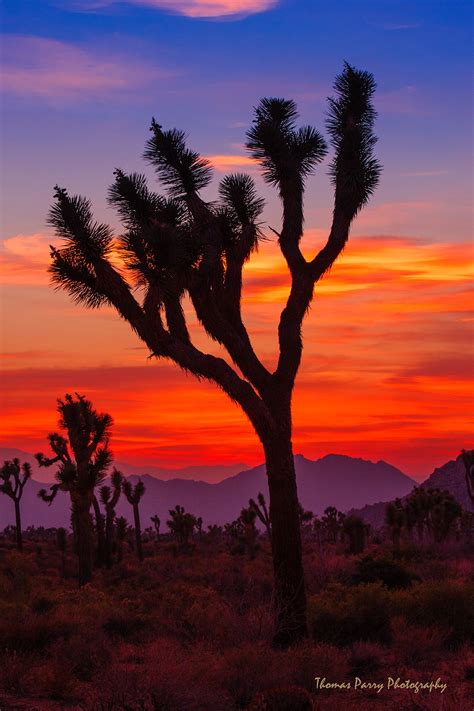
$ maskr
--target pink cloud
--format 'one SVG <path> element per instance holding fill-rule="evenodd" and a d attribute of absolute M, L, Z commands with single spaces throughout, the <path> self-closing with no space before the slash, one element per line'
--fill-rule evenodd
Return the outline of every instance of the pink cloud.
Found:
<path fill-rule="evenodd" d="M 168 12 L 194 18 L 214 18 L 218 17 L 239 18 L 269 10 L 277 4 L 278 0 L 124 0 L 130 4 L 154 8 Z M 78 3 L 84 10 L 92 10 L 114 4 L 118 0 L 83 0 Z"/>
<path fill-rule="evenodd" d="M 206 156 L 207 159 L 218 173 L 219 172 L 237 171 L 235 170 L 250 172 L 258 169 L 259 165 L 255 160 L 247 156 L 237 155 L 217 154 L 219 155 L 210 155 Z"/>
<path fill-rule="evenodd" d="M 5 37 L 3 43 L 3 88 L 5 92 L 21 95 L 34 95 L 49 99 L 59 98 L 73 100 L 98 97 L 133 88 L 142 87 L 154 79 L 166 76 L 165 72 L 149 66 L 144 66 L 133 60 L 89 51 L 72 44 L 40 37 L 10 35 Z"/>

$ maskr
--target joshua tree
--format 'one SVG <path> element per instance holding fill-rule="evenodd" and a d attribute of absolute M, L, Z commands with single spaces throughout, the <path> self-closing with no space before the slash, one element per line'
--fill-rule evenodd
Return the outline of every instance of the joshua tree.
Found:
<path fill-rule="evenodd" d="M 64 400 L 58 400 L 59 427 L 68 434 L 68 439 L 57 433 L 48 434 L 48 440 L 54 456 L 49 458 L 40 453 L 35 455 L 40 467 L 47 467 L 57 464 L 58 468 L 55 474 L 57 483 L 52 486 L 49 493 L 44 489 L 40 490 L 39 495 L 43 500 L 51 503 L 59 491 L 69 492 L 71 501 L 72 519 L 76 540 L 79 563 L 79 582 L 82 586 L 92 579 L 92 562 L 93 542 L 90 510 L 93 503 L 95 487 L 101 483 L 112 460 L 112 455 L 108 447 L 110 433 L 113 422 L 111 416 L 105 413 L 98 413 L 93 407 L 91 402 L 81 395 L 72 396 L 67 394 Z"/>
<path fill-rule="evenodd" d="M 151 517 L 152 524 L 153 523 L 157 540 L 159 540 L 160 530 L 161 521 L 157 514 Z"/>
<path fill-rule="evenodd" d="M 465 466 L 465 471 L 467 491 L 469 497 L 474 508 L 474 450 L 467 450 L 467 451 L 463 449 L 461 452 L 463 461 Z"/>
<path fill-rule="evenodd" d="M 123 556 L 123 544 L 127 538 L 128 528 L 128 524 L 126 518 L 122 516 L 117 519 L 116 524 L 117 546 L 117 559 L 119 563 L 122 562 Z"/>
<path fill-rule="evenodd" d="M 429 506 L 427 522 L 428 528 L 435 542 L 439 543 L 448 538 L 452 534 L 456 522 L 461 519 L 462 513 L 462 508 L 453 495 L 448 492 L 437 489 L 429 489 L 427 493 L 429 498 Z"/>
<path fill-rule="evenodd" d="M 23 552 L 23 545 L 20 504 L 25 485 L 31 476 L 31 465 L 25 461 L 22 465 L 17 457 L 13 459 L 5 461 L 0 469 L 0 492 L 11 498 L 14 503 L 16 528 L 15 533 L 17 550 Z"/>
<path fill-rule="evenodd" d="M 242 270 L 262 235 L 258 220 L 264 206 L 249 175 L 225 176 L 219 187 L 220 202 L 205 202 L 199 193 L 213 178 L 210 163 L 187 147 L 183 131 L 165 130 L 153 119 L 144 158 L 154 166 L 169 195 L 167 199 L 148 189 L 145 176 L 116 170 L 108 201 L 118 209 L 126 230 L 116 243 L 112 229 L 93 220 L 90 202 L 57 186 L 49 220 L 64 243 L 60 249 L 53 247 L 50 271 L 55 285 L 68 291 L 74 300 L 92 308 L 107 304 L 112 305 L 148 347 L 152 356 L 170 360 L 186 371 L 217 384 L 246 413 L 264 448 L 269 487 L 277 623 L 274 643 L 285 645 L 307 635 L 306 603 L 292 438 L 291 398 L 302 355 L 301 325 L 312 301 L 314 289 L 344 249 L 353 219 L 369 199 L 378 182 L 381 167 L 373 155 L 375 114 L 372 103 L 375 84 L 372 75 L 346 65 L 334 84 L 336 97 L 329 100 L 328 130 L 335 153 L 329 170 L 334 187 L 333 219 L 327 240 L 315 256 L 307 260 L 299 247 L 303 231 L 303 198 L 306 179 L 328 153 L 323 135 L 310 126 L 296 127 L 297 109 L 293 100 L 264 98 L 255 109 L 254 121 L 247 134 L 247 149 L 262 168 L 264 179 L 278 190 L 283 212 L 281 229 L 274 230 L 291 277 L 291 289 L 278 326 L 279 358 L 273 373 L 257 357 L 241 316 Z M 200 350 L 193 342 L 181 301 L 186 294 L 207 334 L 225 348 L 236 368 L 223 359 Z M 124 268 L 116 268 L 110 254 L 118 245 Z"/>
<path fill-rule="evenodd" d="M 195 516 L 186 512 L 183 506 L 176 505 L 176 507 L 168 512 L 170 513 L 171 519 L 167 521 L 167 525 L 172 533 L 174 534 L 180 544 L 184 546 L 187 546 L 197 524 L 197 520 Z"/>
<path fill-rule="evenodd" d="M 141 562 L 143 559 L 143 553 L 139 507 L 139 503 L 145 492 L 145 487 L 142 481 L 140 479 L 133 488 L 132 485 L 127 479 L 124 479 L 122 485 L 123 492 L 127 500 L 133 509 L 134 519 L 136 554 Z"/>
<path fill-rule="evenodd" d="M 268 536 L 271 541 L 271 522 L 269 513 L 265 499 L 264 495 L 260 492 L 257 497 L 257 502 L 253 499 L 249 499 L 249 507 L 255 510 L 256 515 L 265 527 Z"/>
<path fill-rule="evenodd" d="M 245 547 L 251 558 L 255 557 L 256 547 L 257 531 L 255 525 L 257 514 L 253 507 L 249 506 L 248 508 L 243 508 L 240 514 L 240 519 L 243 525 L 243 538 Z"/>
<path fill-rule="evenodd" d="M 406 523 L 406 514 L 401 501 L 398 497 L 394 502 L 390 502 L 386 507 L 385 516 L 386 523 L 391 533 L 394 547 L 398 551 L 400 547 L 401 534 L 402 530 Z"/>
<path fill-rule="evenodd" d="M 325 532 L 325 536 L 328 542 L 335 544 L 342 529 L 344 519 L 344 515 L 341 511 L 340 513 L 335 507 L 331 506 L 325 509 L 321 522 Z"/>
<path fill-rule="evenodd" d="M 67 538 L 67 532 L 65 528 L 59 527 L 56 532 L 56 541 L 58 549 L 61 554 L 61 577 L 64 578 L 66 577 L 66 560 Z"/>
<path fill-rule="evenodd" d="M 367 526 L 361 518 L 355 515 L 351 515 L 346 517 L 343 523 L 343 531 L 349 540 L 349 553 L 354 555 L 362 553 L 365 547 L 367 530 Z"/>
<path fill-rule="evenodd" d="M 112 489 L 105 485 L 100 488 L 100 497 L 106 511 L 105 520 L 105 533 L 104 556 L 106 565 L 109 569 L 112 564 L 113 536 L 114 532 L 115 508 L 120 497 L 123 480 L 123 476 L 121 472 L 114 468 L 111 478 Z"/>
<path fill-rule="evenodd" d="M 196 518 L 196 527 L 199 538 L 202 538 L 202 534 L 203 520 L 201 516 L 200 516 Z"/>

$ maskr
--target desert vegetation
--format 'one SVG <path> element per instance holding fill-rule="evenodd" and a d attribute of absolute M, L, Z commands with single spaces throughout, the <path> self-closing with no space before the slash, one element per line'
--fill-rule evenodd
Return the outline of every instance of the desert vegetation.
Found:
<path fill-rule="evenodd" d="M 474 542 L 458 520 L 441 542 L 435 532 L 427 530 L 420 541 L 404 527 L 395 546 L 390 526 L 378 532 L 363 530 L 364 551 L 352 552 L 362 542 L 359 522 L 332 512 L 320 518 L 308 516 L 302 526 L 303 556 L 307 580 L 309 637 L 284 651 L 273 647 L 273 584 L 271 546 L 265 526 L 255 527 L 256 512 L 247 506 L 238 521 L 197 531 L 196 517 L 176 505 L 163 532 L 150 525 L 142 534 L 142 562 L 137 555 L 134 530 L 123 518 L 114 520 L 109 567 L 96 565 L 92 582 L 78 586 L 78 552 L 72 531 L 28 528 L 24 533 L 24 552 L 17 551 L 12 528 L 0 533 L 0 640 L 1 707 L 12 708 L 23 699 L 27 708 L 141 711 L 145 710 L 320 709 L 467 709 L 474 677 L 474 658 L 471 645 L 474 640 Z M 356 678 L 384 681 L 388 677 L 425 681 L 441 677 L 448 687 L 442 695 L 400 689 L 379 694 L 372 690 L 316 690 L 316 676 L 342 682 Z M 93 526 L 94 546 L 98 534 Z"/>

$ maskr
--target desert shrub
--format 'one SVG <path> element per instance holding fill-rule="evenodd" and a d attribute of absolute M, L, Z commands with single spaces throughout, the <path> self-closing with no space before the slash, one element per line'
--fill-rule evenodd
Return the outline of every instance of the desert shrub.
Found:
<path fill-rule="evenodd" d="M 430 625 L 421 626 L 408 623 L 404 618 L 398 617 L 392 620 L 392 637 L 391 650 L 398 663 L 409 666 L 419 667 L 424 665 L 430 668 L 446 656 L 444 647 L 447 637 L 447 632 L 439 627 Z"/>
<path fill-rule="evenodd" d="M 223 656 L 222 686 L 229 695 L 235 708 L 247 708 L 257 693 L 263 690 L 286 682 L 288 670 L 282 662 L 285 658 L 283 654 L 274 650 L 263 644 L 245 644 L 239 647 L 226 651 Z"/>
<path fill-rule="evenodd" d="M 356 569 L 351 579 L 352 584 L 356 585 L 376 582 L 379 581 L 389 589 L 406 588 L 410 587 L 414 582 L 421 580 L 418 576 L 410 572 L 399 563 L 389 558 L 375 558 L 369 555 L 356 562 Z"/>
<path fill-rule="evenodd" d="M 18 618 L 12 617 L 0 621 L 0 635 L 3 649 L 20 652 L 41 652 L 58 639 L 68 638 L 74 629 L 74 625 L 65 620 L 59 620 L 49 615 L 38 616 L 31 613 Z"/>
<path fill-rule="evenodd" d="M 382 664 L 384 654 L 384 650 L 378 643 L 360 641 L 353 644 L 350 649 L 348 658 L 351 674 L 362 677 L 369 675 L 379 670 Z"/>
<path fill-rule="evenodd" d="M 230 641 L 238 627 L 238 621 L 235 614 L 217 592 L 211 588 L 181 583 L 175 583 L 168 586 L 160 595 L 159 609 L 160 619 L 164 628 L 184 639 L 190 640 L 207 639 Z"/>
<path fill-rule="evenodd" d="M 413 624 L 420 626 L 435 626 L 443 628 L 447 633 L 447 642 L 452 645 L 456 645 L 465 641 L 474 641 L 474 606 L 472 602 L 474 598 L 474 583 L 457 580 L 445 580 L 424 582 L 417 585 L 410 590 L 397 592 L 395 596 L 395 602 L 397 611 Z"/>
<path fill-rule="evenodd" d="M 325 677 L 339 679 L 343 679 L 348 671 L 347 656 L 345 652 L 339 648 L 331 645 L 318 643 L 308 640 L 293 647 L 287 652 L 283 662 L 290 683 L 302 687 L 308 691 L 313 691 L 315 686 L 315 677 Z"/>
<path fill-rule="evenodd" d="M 22 654 L 14 650 L 6 649 L 0 656 L 0 690 L 20 695 L 26 693 L 28 685 L 28 677 L 33 659 L 33 655 Z"/>
<path fill-rule="evenodd" d="M 107 666 L 112 652 L 112 645 L 103 632 L 86 626 L 80 631 L 72 635 L 67 639 L 58 640 L 52 647 L 50 651 L 51 666 L 60 665 L 66 665 L 74 679 L 81 681 L 91 681 L 96 673 Z"/>
<path fill-rule="evenodd" d="M 372 583 L 351 588 L 347 588 L 337 585 L 330 586 L 327 591 L 317 596 L 310 597 L 309 615 L 313 638 L 319 641 L 342 646 L 351 644 L 361 640 L 365 641 L 388 642 L 390 638 L 390 596 L 386 589 L 379 583 Z"/>
<path fill-rule="evenodd" d="M 0 573 L 0 591 L 1 597 L 9 598 L 11 594 L 14 600 L 17 604 L 25 601 L 29 599 L 34 582 L 39 571 L 34 555 L 26 553 L 20 553 L 15 550 L 10 550 L 5 552 L 1 562 Z"/>
<path fill-rule="evenodd" d="M 121 661 L 120 657 L 97 677 L 94 685 L 89 691 L 85 708 L 89 711 L 176 711 L 181 708 L 190 711 L 205 711 L 209 709 L 232 709 L 232 704 L 229 698 L 219 685 L 221 674 L 221 663 L 218 656 L 199 646 L 185 648 L 173 639 L 156 639 L 152 644 L 140 648 L 140 664 Z M 129 647 L 124 650 L 129 661 L 132 657 Z"/>
<path fill-rule="evenodd" d="M 57 605 L 57 600 L 49 596 L 45 595 L 40 595 L 34 599 L 31 603 L 31 610 L 36 614 L 41 615 L 50 611 Z"/>
<path fill-rule="evenodd" d="M 262 692 L 257 694 L 250 707 L 250 711 L 312 711 L 313 707 L 312 699 L 310 695 L 305 689 L 295 686 L 290 686 L 286 687 L 279 687 Z"/>
<path fill-rule="evenodd" d="M 138 611 L 128 610 L 117 608 L 107 616 L 101 628 L 111 637 L 117 637 L 128 640 L 139 637 L 149 626 L 147 618 Z"/>

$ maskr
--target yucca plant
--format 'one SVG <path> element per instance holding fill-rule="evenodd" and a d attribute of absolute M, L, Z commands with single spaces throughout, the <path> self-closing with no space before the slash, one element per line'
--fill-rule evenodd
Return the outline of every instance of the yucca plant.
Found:
<path fill-rule="evenodd" d="M 23 542 L 20 504 L 25 485 L 31 476 L 31 466 L 27 461 L 22 464 L 18 458 L 5 461 L 0 469 L 0 492 L 9 497 L 14 502 L 15 516 L 15 527 L 16 547 L 21 553 L 23 550 Z"/>
<path fill-rule="evenodd" d="M 132 507 L 134 518 L 135 540 L 135 544 L 137 556 L 141 562 L 143 559 L 143 551 L 139 505 L 141 499 L 145 492 L 145 487 L 142 481 L 140 480 L 133 486 L 130 481 L 124 478 L 122 484 L 122 490 L 127 500 Z"/>
<path fill-rule="evenodd" d="M 268 536 L 271 541 L 271 521 L 267 505 L 263 493 L 259 492 L 257 498 L 257 502 L 253 499 L 249 499 L 249 507 L 255 510 L 255 512 L 258 518 L 264 526 L 266 530 Z"/>
<path fill-rule="evenodd" d="M 314 256 L 307 260 L 300 249 L 304 218 L 303 202 L 306 180 L 327 154 L 327 144 L 320 132 L 309 126 L 297 127 L 297 105 L 291 100 L 265 97 L 256 108 L 246 145 L 251 156 L 259 163 L 266 181 L 277 189 L 282 205 L 282 226 L 275 232 L 291 278 L 291 289 L 278 326 L 279 353 L 277 367 L 271 372 L 255 353 L 241 315 L 242 267 L 255 251 L 262 236 L 261 214 L 264 205 L 250 176 L 238 174 L 225 177 L 219 185 L 219 201 L 207 203 L 200 193 L 213 179 L 210 162 L 188 147 L 183 131 L 165 129 L 153 119 L 144 157 L 153 167 L 167 192 L 166 198 L 149 189 L 145 176 L 117 169 L 108 197 L 124 222 L 124 231 L 117 242 L 110 228 L 93 220 L 90 202 L 57 186 L 49 219 L 63 245 L 52 248 L 50 272 L 55 286 L 67 290 L 75 301 L 95 309 L 106 303 L 114 307 L 156 358 L 169 360 L 198 378 L 212 381 L 243 409 L 262 443 L 269 483 L 276 610 L 275 644 L 286 645 L 307 635 L 305 583 L 302 564 L 301 537 L 292 442 L 291 399 L 302 355 L 302 323 L 312 301 L 314 289 L 346 246 L 352 221 L 369 199 L 378 182 L 381 167 L 373 155 L 375 114 L 372 99 L 376 86 L 371 74 L 346 65 L 335 83 L 335 97 L 330 99 L 327 126 L 334 152 L 329 174 L 334 187 L 333 220 L 327 239 Z M 227 360 L 201 350 L 193 341 L 182 302 L 187 295 L 205 332 L 225 349 L 235 368 Z M 120 268 L 115 265 L 117 248 L 123 260 Z"/>
<path fill-rule="evenodd" d="M 64 400 L 57 400 L 57 409 L 60 415 L 59 428 L 67 434 L 67 438 L 56 432 L 48 435 L 48 441 L 54 456 L 48 457 L 41 453 L 35 455 L 40 467 L 48 467 L 57 465 L 55 476 L 57 482 L 48 490 L 42 489 L 37 493 L 41 499 L 49 503 L 53 501 L 60 490 L 66 492 L 70 495 L 73 530 L 74 528 L 79 564 L 79 582 L 82 586 L 92 579 L 93 543 L 92 523 L 90 512 L 94 497 L 94 490 L 104 479 L 112 460 L 112 454 L 109 448 L 109 439 L 113 421 L 108 413 L 99 413 L 85 397 L 76 393 L 75 397 L 67 393 Z"/>
<path fill-rule="evenodd" d="M 100 497 L 106 511 L 105 518 L 105 564 L 109 569 L 112 564 L 113 538 L 114 533 L 115 509 L 121 494 L 123 480 L 123 476 L 121 472 L 114 468 L 111 478 L 111 487 L 105 485 L 100 488 Z"/>

